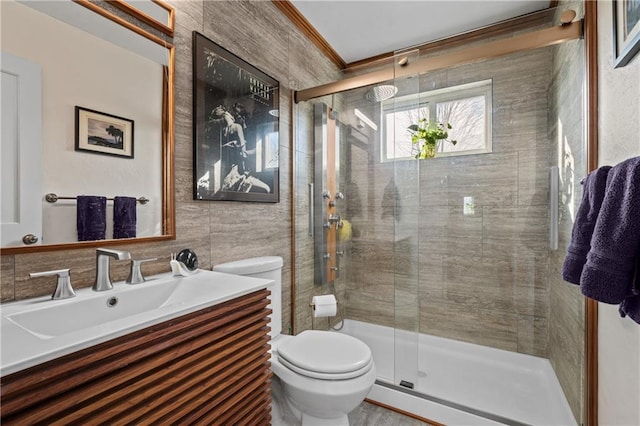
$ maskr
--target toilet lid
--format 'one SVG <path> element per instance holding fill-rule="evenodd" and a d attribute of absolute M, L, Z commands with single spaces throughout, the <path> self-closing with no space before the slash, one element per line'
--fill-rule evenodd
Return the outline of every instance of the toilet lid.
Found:
<path fill-rule="evenodd" d="M 278 349 L 278 355 L 281 362 L 293 370 L 304 375 L 317 378 L 338 380 L 356 377 L 366 373 L 371 368 L 373 361 L 369 347 L 359 340 L 348 335 L 338 333 L 323 331 L 307 330 L 283 343 Z"/>

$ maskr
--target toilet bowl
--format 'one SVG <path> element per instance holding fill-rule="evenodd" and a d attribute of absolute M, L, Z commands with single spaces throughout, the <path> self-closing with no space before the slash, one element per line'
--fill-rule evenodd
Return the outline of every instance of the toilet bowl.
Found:
<path fill-rule="evenodd" d="M 349 425 L 347 415 L 362 402 L 375 382 L 376 371 L 371 352 L 368 346 L 361 341 L 351 336 L 327 331 L 307 330 L 295 336 L 281 335 L 281 306 L 280 302 L 282 257 L 261 257 L 217 265 L 213 268 L 215 271 L 270 279 L 274 282 L 270 289 L 272 294 L 271 339 L 271 367 L 273 372 L 280 380 L 283 386 L 286 403 L 293 414 L 305 425 L 318 425 L 345 426 Z"/>
<path fill-rule="evenodd" d="M 365 344 L 351 336 L 324 331 L 304 331 L 296 336 L 279 335 L 272 343 L 271 369 L 282 382 L 287 403 L 292 412 L 301 420 L 303 425 L 348 425 L 347 414 L 358 406 L 365 398 L 375 381 L 376 372 L 370 350 Z"/>

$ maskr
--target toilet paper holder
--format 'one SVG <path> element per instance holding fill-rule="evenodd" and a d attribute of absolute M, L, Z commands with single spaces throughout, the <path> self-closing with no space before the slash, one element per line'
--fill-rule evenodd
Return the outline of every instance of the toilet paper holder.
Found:
<path fill-rule="evenodd" d="M 341 316 L 339 307 L 340 303 L 336 296 L 335 300 L 336 306 L 336 314 Z M 311 329 L 314 330 L 315 328 L 315 316 L 312 312 L 311 319 L 312 324 Z M 316 304 L 312 301 L 309 305 L 312 309 L 314 312 L 316 309 Z M 331 317 L 326 317 L 327 319 L 327 323 L 329 328 L 331 328 Z"/>
<path fill-rule="evenodd" d="M 317 306 L 315 304 L 311 302 L 310 304 L 309 302 L 309 307 L 312 307 L 313 310 L 315 310 L 315 306 Z M 336 304 L 339 305 L 340 303 L 336 298 Z"/>

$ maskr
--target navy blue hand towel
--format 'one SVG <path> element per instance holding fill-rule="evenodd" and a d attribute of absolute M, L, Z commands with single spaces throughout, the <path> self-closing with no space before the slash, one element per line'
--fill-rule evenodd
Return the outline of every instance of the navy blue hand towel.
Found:
<path fill-rule="evenodd" d="M 633 291 L 632 289 L 633 296 L 628 297 L 623 300 L 619 307 L 619 312 L 622 317 L 626 317 L 627 316 L 633 320 L 640 325 L 640 255 L 636 257 L 636 264 Z"/>
<path fill-rule="evenodd" d="M 602 302 L 613 304 L 621 303 L 625 298 L 634 296 L 634 276 L 636 259 L 640 254 L 640 157 L 636 157 L 616 165 L 609 172 L 605 197 L 597 220 L 591 242 L 591 248 L 587 256 L 587 261 L 582 272 L 580 283 L 582 293 L 586 296 Z"/>
<path fill-rule="evenodd" d="M 105 239 L 106 223 L 106 197 L 100 196 L 77 196 L 77 227 L 78 241 L 88 241 L 101 240 Z"/>
<path fill-rule="evenodd" d="M 640 295 L 635 295 L 637 296 L 628 297 L 620 304 L 619 311 L 622 318 L 627 316 L 633 320 L 640 325 Z"/>
<path fill-rule="evenodd" d="M 586 259 L 587 254 L 591 248 L 590 243 L 592 237 L 596 222 L 604 197 L 608 174 L 611 166 L 603 166 L 587 175 L 583 183 L 583 194 L 581 202 L 577 211 L 572 231 L 571 239 L 563 265 L 562 270 L 563 279 L 569 283 L 580 284 L 580 278 Z"/>
<path fill-rule="evenodd" d="M 137 200 L 133 197 L 126 197 L 116 196 L 114 199 L 114 219 L 113 238 L 116 239 L 136 237 L 136 229 L 137 215 L 136 211 L 137 205 Z"/>

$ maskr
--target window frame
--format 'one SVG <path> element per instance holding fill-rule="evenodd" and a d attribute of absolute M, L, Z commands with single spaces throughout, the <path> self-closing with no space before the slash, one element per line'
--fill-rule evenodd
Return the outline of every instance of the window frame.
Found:
<path fill-rule="evenodd" d="M 410 160 L 415 158 L 410 156 L 402 157 L 389 157 L 387 150 L 387 133 L 386 118 L 387 114 L 391 114 L 410 109 L 420 110 L 422 108 L 427 108 L 429 112 L 429 117 L 437 117 L 437 103 L 447 102 L 481 96 L 484 97 L 485 104 L 484 129 L 485 143 L 483 148 L 448 152 L 438 152 L 435 158 L 492 153 L 492 112 L 493 78 L 479 81 L 468 83 L 392 98 L 381 103 L 380 114 L 381 131 L 380 141 L 381 162 L 386 162 L 400 160 Z"/>

